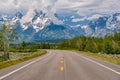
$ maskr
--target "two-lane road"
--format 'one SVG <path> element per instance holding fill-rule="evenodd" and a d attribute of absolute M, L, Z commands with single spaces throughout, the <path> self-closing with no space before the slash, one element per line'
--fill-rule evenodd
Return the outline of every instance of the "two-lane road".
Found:
<path fill-rule="evenodd" d="M 12 66 L 4 69 L 0 70 L 0 80 L 120 80 L 120 66 L 115 65 L 101 60 L 96 60 L 98 59 L 91 58 L 78 54 L 74 52 L 61 50 L 48 50 L 48 54 L 45 55 L 28 61 Z"/>

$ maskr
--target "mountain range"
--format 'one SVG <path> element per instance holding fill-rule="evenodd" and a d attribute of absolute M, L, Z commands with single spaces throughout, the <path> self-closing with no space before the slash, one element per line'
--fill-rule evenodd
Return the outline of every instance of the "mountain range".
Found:
<path fill-rule="evenodd" d="M 40 11 L 34 10 L 34 12 L 33 16 L 31 16 L 30 20 L 24 22 L 23 18 L 24 18 L 25 15 L 20 12 L 18 12 L 14 15 L 0 15 L 0 23 L 10 23 L 15 29 L 17 33 L 18 37 L 18 41 L 20 42 L 24 40 L 25 41 L 30 42 L 41 41 L 58 40 L 70 39 L 75 37 L 78 36 L 83 35 L 87 36 L 102 37 L 106 35 L 113 34 L 115 32 L 120 31 L 120 13 L 117 13 L 109 15 L 101 15 L 95 14 L 91 16 L 87 17 L 85 17 L 77 15 L 71 15 L 63 17 L 65 15 L 54 14 L 54 17 L 62 23 L 55 23 L 48 15 L 48 14 L 42 11 Z"/>

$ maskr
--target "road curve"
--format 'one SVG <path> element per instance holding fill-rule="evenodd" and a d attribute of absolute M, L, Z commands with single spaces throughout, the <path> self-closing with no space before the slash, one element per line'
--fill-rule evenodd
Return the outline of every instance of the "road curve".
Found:
<path fill-rule="evenodd" d="M 40 57 L 36 58 L 30 60 L 13 66 L 3 69 L 0 70 L 0 80 L 120 80 L 120 66 L 115 65 L 104 61 L 88 57 L 82 55 L 75 52 L 68 51 L 62 50 L 48 50 L 48 54 L 45 55 Z"/>

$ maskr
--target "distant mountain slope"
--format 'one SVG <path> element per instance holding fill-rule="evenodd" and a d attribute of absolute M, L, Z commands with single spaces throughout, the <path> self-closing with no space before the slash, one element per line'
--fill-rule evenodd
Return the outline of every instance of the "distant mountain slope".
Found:
<path fill-rule="evenodd" d="M 18 12 L 14 15 L 0 15 L 0 23 L 9 23 L 15 28 L 17 33 L 19 37 L 18 42 L 19 40 L 19 42 L 24 40 L 29 42 L 38 41 L 56 40 L 58 40 L 69 39 L 77 36 L 84 35 L 89 36 L 102 37 L 108 34 L 111 34 L 115 32 L 120 31 L 120 13 L 116 13 L 112 15 L 109 16 L 97 15 L 90 16 L 86 18 L 78 16 L 78 14 L 75 18 L 75 15 L 70 17 L 70 16 L 64 18 L 56 14 L 53 16 L 57 19 L 53 19 L 55 20 L 58 19 L 59 21 L 57 22 L 64 22 L 59 24 L 58 23 L 54 23 L 50 17 L 48 17 L 48 16 L 45 12 L 41 11 L 34 10 L 34 12 L 33 16 L 29 16 L 30 18 L 30 20 L 26 21 L 24 21 L 25 15 L 24 15 L 20 12 Z M 69 21 L 66 21 L 67 20 Z"/>

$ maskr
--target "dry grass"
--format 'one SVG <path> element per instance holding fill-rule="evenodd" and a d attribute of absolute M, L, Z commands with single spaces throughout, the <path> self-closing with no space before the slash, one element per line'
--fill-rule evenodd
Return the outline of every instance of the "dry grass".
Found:
<path fill-rule="evenodd" d="M 13 65 L 23 62 L 27 60 L 29 60 L 36 57 L 41 56 L 47 53 L 45 52 L 47 51 L 40 51 L 38 52 L 37 52 L 28 56 L 24 56 L 24 57 L 13 60 L 6 61 L 2 62 L 0 62 L 0 69 Z"/>

